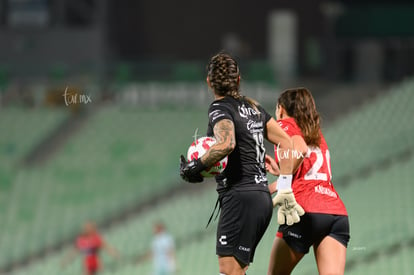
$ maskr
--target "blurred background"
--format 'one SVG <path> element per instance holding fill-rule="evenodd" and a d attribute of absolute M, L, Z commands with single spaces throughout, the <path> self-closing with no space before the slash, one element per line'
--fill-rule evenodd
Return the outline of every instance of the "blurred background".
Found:
<path fill-rule="evenodd" d="M 95 221 L 103 238 L 121 253 L 121 260 L 114 260 L 103 253 L 103 274 L 153 274 L 152 260 L 146 256 L 151 249 L 154 223 L 161 221 L 175 241 L 178 274 L 219 274 L 215 250 L 215 223 L 204 229 L 216 201 L 215 183 L 209 179 L 199 185 L 190 185 L 181 181 L 178 174 L 178 157 L 190 146 L 196 127 L 201 134 L 206 131 L 208 106 L 213 98 L 205 83 L 205 66 L 212 55 L 224 49 L 238 60 L 242 76 L 242 92 L 256 99 L 273 115 L 278 94 L 288 87 L 305 86 L 312 91 L 323 120 L 323 130 L 331 152 L 333 181 L 349 212 L 351 228 L 351 240 L 348 248 L 346 274 L 414 274 L 414 201 L 414 121 L 414 31 L 413 24 L 414 4 L 408 1 L 270 1 L 207 1 L 181 0 L 175 1 L 143 0 L 128 1 L 92 0 L 0 0 L 0 274 L 82 274 L 82 258 L 64 268 L 59 264 L 73 245 L 82 225 L 89 220 Z M 255 259 L 248 274 L 265 274 L 277 225 L 274 219 L 257 250 Z M 318 274 L 312 252 L 295 269 L 294 274 Z"/>

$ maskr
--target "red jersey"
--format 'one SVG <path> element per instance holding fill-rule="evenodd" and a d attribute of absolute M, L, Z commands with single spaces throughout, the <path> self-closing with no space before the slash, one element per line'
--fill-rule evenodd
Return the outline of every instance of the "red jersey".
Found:
<path fill-rule="evenodd" d="M 93 272 L 97 271 L 99 268 L 99 263 L 98 254 L 102 244 L 102 242 L 101 238 L 99 234 L 95 234 L 88 236 L 84 236 L 82 235 L 77 238 L 76 243 L 76 247 L 85 255 L 84 262 L 85 267 L 88 271 Z"/>
<path fill-rule="evenodd" d="M 321 142 L 319 147 L 309 146 L 306 154 L 301 165 L 293 176 L 292 183 L 292 187 L 296 200 L 303 208 L 305 212 L 314 213 L 332 214 L 337 215 L 347 215 L 346 209 L 341 199 L 335 190 L 331 180 L 332 178 L 330 163 L 330 154 L 325 140 L 321 132 Z M 290 137 L 297 135 L 303 137 L 301 130 L 293 118 L 286 118 L 288 119 L 278 120 L 279 125 Z M 277 149 L 275 145 L 275 157 L 278 162 Z M 295 157 L 296 154 L 292 153 L 291 156 Z"/>

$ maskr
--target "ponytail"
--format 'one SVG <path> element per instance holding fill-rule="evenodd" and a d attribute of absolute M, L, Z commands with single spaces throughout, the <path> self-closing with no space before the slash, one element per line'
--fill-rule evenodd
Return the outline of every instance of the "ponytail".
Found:
<path fill-rule="evenodd" d="M 217 95 L 222 96 L 228 96 L 232 97 L 236 99 L 243 99 L 249 103 L 257 113 L 260 113 L 258 109 L 259 104 L 255 100 L 245 96 L 242 96 L 240 92 L 240 73 L 239 68 L 237 62 L 229 55 L 224 53 L 220 53 L 212 57 L 207 67 L 209 81 L 212 88 Z"/>

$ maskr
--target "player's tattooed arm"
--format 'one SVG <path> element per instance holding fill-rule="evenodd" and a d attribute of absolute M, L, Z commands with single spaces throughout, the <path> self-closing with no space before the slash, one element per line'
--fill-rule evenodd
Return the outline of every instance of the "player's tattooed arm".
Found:
<path fill-rule="evenodd" d="M 222 159 L 227 155 L 231 153 L 234 149 L 236 144 L 235 137 L 235 130 L 234 125 L 232 121 L 228 119 L 224 119 L 215 124 L 213 129 L 214 135 L 217 142 L 207 151 L 205 155 L 203 155 L 201 159 L 202 163 L 208 167 L 212 166 L 214 164 Z"/>

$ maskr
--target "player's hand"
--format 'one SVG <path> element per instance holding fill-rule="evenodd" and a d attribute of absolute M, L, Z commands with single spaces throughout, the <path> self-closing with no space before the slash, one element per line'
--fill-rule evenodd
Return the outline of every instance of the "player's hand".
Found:
<path fill-rule="evenodd" d="M 280 171 L 278 166 L 276 162 L 273 158 L 266 154 L 265 159 L 265 165 L 266 171 L 276 176 L 278 176 L 280 175 Z"/>
<path fill-rule="evenodd" d="M 277 217 L 277 220 L 280 225 L 284 224 L 291 225 L 300 221 L 300 216 L 304 215 L 305 212 L 303 208 L 297 203 L 293 193 L 292 189 L 288 188 L 288 189 L 279 190 L 277 194 L 273 199 L 273 206 L 279 206 Z"/>
<path fill-rule="evenodd" d="M 198 183 L 203 181 L 203 178 L 200 173 L 206 168 L 204 164 L 203 165 L 200 159 L 194 159 L 189 162 L 187 161 L 183 155 L 181 155 L 180 160 L 180 175 L 182 179 L 188 182 L 193 183 Z"/>

